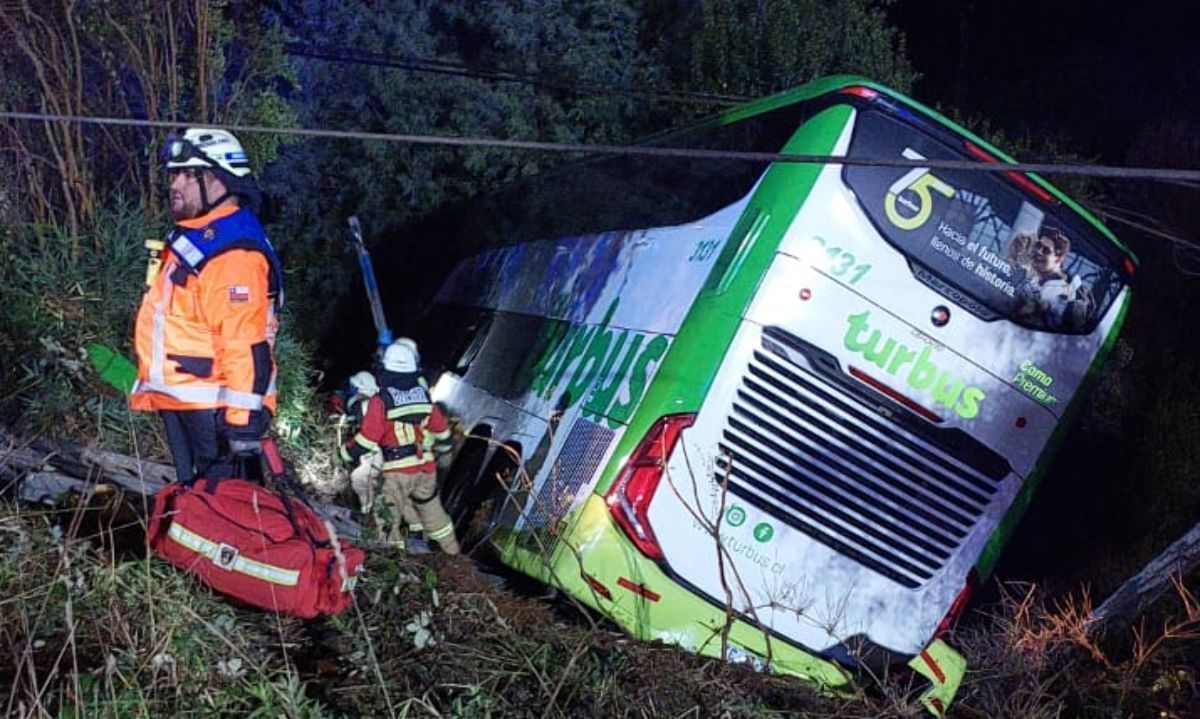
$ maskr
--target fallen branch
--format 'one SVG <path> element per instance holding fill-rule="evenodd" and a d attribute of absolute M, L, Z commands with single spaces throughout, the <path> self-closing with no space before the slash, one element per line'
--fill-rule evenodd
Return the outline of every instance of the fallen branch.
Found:
<path fill-rule="evenodd" d="M 97 448 L 39 438 L 29 441 L 23 440 L 0 425 L 0 475 L 8 477 L 19 485 L 19 496 L 25 501 L 44 502 L 65 491 L 88 493 L 96 484 L 105 483 L 117 485 L 135 495 L 151 498 L 164 486 L 175 481 L 175 470 L 171 465 L 131 457 Z M 352 518 L 349 508 L 315 501 L 312 506 L 330 521 L 340 537 L 355 541 L 361 540 L 362 529 Z"/>
<path fill-rule="evenodd" d="M 61 473 L 41 471 L 28 473 L 20 483 L 18 495 L 22 501 L 35 504 L 44 503 L 53 504 L 60 495 L 71 492 L 85 494 L 94 486 L 90 483 Z"/>
<path fill-rule="evenodd" d="M 1184 577 L 1200 564 L 1200 522 L 1149 563 L 1136 575 L 1124 583 L 1093 611 L 1086 628 L 1089 635 L 1099 636 L 1131 623 L 1149 608 L 1168 588 L 1173 577 Z"/>
<path fill-rule="evenodd" d="M 41 437 L 26 442 L 0 426 L 0 473 L 11 476 L 20 483 L 29 482 L 30 475 L 51 474 L 73 479 L 83 484 L 103 482 L 115 484 L 140 495 L 151 496 L 175 478 L 174 469 L 166 464 L 138 459 L 68 442 L 56 442 Z M 47 482 L 62 482 L 42 475 L 38 481 Z"/>

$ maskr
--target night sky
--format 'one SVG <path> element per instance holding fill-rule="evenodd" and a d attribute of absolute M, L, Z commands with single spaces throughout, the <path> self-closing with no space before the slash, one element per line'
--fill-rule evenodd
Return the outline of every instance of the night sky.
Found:
<path fill-rule="evenodd" d="M 924 76 L 913 89 L 913 97 L 929 105 L 961 108 L 967 116 L 981 115 L 1013 137 L 1027 131 L 1053 140 L 1059 148 L 1111 166 L 1176 166 L 1196 169 L 1193 152 L 1157 135 L 1140 150 L 1158 158 L 1132 152 L 1134 138 L 1149 124 L 1163 118 L 1185 119 L 1200 132 L 1200 43 L 1194 23 L 1184 19 L 1183 3 L 1056 0 L 1034 3 L 997 0 L 954 2 L 899 0 L 888 10 L 891 21 L 906 35 L 911 62 Z M 1122 580 L 1177 535 L 1159 536 L 1161 523 L 1183 524 L 1195 494 L 1175 490 L 1169 476 L 1156 476 L 1142 467 L 1149 455 L 1138 455 L 1134 426 L 1152 416 L 1133 400 L 1112 404 L 1117 409 L 1127 436 L 1104 434 L 1081 424 L 1061 447 L 1020 526 L 1011 539 L 996 573 L 999 578 L 1056 583 L 1073 591 L 1081 582 L 1100 590 Z M 1200 336 L 1178 337 L 1161 318 L 1169 307 L 1192 304 L 1200 291 L 1200 281 L 1182 271 L 1179 254 L 1166 253 L 1164 241 L 1109 223 L 1144 260 L 1123 335 L 1137 359 L 1121 376 L 1130 397 L 1175 396 L 1171 377 L 1186 376 L 1200 354 Z M 1194 210 L 1200 197 L 1194 189 L 1134 181 L 1105 181 L 1118 203 L 1143 211 L 1169 231 L 1189 239 L 1200 222 Z M 1168 194 L 1182 202 L 1173 205 L 1143 200 Z M 1019 160 L 1036 161 L 1053 159 L 1021 156 Z M 1182 439 L 1178 447 L 1190 447 L 1191 439 Z M 1189 467 L 1182 456 L 1175 464 Z"/>
<path fill-rule="evenodd" d="M 914 87 L 915 98 L 929 104 L 951 104 L 984 115 L 1011 134 L 1024 128 L 1049 134 L 1061 145 L 1109 164 L 1127 164 L 1128 139 L 1146 119 L 1169 111 L 1196 117 L 1200 51 L 1195 24 L 1184 19 L 1183 3 L 1133 2 L 1114 0 L 1050 0 L 1039 3 L 998 0 L 951 2 L 924 0 L 900 0 L 890 9 L 889 18 L 907 35 L 911 62 L 925 77 Z"/>

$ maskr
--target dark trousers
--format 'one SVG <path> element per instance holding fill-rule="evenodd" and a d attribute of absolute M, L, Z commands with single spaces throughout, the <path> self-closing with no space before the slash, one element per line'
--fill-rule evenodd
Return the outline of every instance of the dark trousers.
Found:
<path fill-rule="evenodd" d="M 203 410 L 160 410 L 178 481 L 190 482 L 198 478 L 209 478 L 218 479 L 244 475 L 244 472 L 236 473 L 235 463 L 230 455 L 227 435 L 223 418 L 223 409 L 207 409 Z"/>

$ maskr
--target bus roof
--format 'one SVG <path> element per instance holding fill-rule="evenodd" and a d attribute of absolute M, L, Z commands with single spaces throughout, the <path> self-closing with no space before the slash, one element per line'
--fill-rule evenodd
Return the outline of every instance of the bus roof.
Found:
<path fill-rule="evenodd" d="M 865 87 L 885 95 L 934 120 L 946 128 L 967 139 L 1005 163 L 1016 163 L 1014 158 L 945 116 L 938 111 L 892 89 L 860 76 L 850 75 L 836 75 L 819 79 L 751 102 L 745 105 L 731 109 L 693 126 L 697 128 L 712 125 L 731 124 L 776 109 L 815 98 L 851 87 Z M 1123 243 L 1097 218 L 1071 198 L 1045 179 L 1035 173 L 1021 173 L 1084 219 L 1114 245 L 1120 249 L 1136 264 L 1138 260 L 1135 254 Z M 663 133 L 655 138 L 672 133 Z"/>

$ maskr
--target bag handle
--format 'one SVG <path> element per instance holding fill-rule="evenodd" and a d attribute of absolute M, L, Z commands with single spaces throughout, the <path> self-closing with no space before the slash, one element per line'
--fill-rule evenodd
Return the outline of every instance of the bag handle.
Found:
<path fill-rule="evenodd" d="M 280 485 L 279 495 L 283 502 L 290 521 L 297 534 L 307 534 L 310 541 L 319 546 L 325 546 L 331 544 L 326 540 L 318 540 L 309 528 L 304 528 L 303 533 L 296 517 L 294 508 L 289 497 L 289 492 L 297 498 L 315 514 L 321 518 L 321 513 L 311 504 L 303 488 L 294 478 L 286 466 L 274 437 L 268 434 L 261 440 L 262 455 L 270 472 Z"/>

